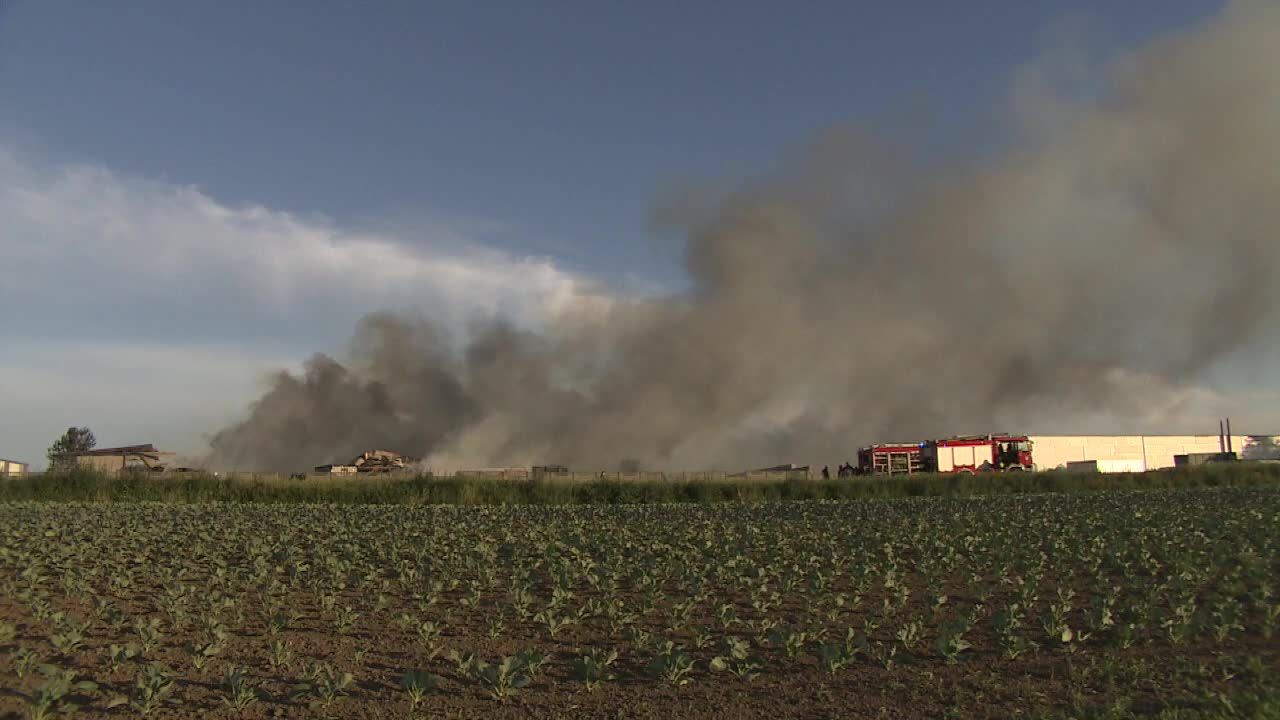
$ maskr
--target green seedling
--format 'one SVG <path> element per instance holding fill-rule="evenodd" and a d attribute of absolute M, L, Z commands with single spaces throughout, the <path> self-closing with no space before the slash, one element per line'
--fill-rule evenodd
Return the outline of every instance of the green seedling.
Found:
<path fill-rule="evenodd" d="M 688 674 L 693 670 L 693 660 L 670 640 L 659 642 L 647 667 L 651 674 L 673 685 L 683 685 L 689 682 Z"/>
<path fill-rule="evenodd" d="M 76 674 L 73 670 L 63 669 L 50 665 L 42 665 L 39 669 L 45 680 L 28 699 L 28 709 L 30 720 L 46 720 L 56 717 L 66 717 L 78 710 L 81 704 L 77 694 L 97 691 L 98 685 L 89 681 L 75 681 Z"/>
<path fill-rule="evenodd" d="M 585 683 L 587 691 L 594 691 L 601 683 L 615 679 L 610 669 L 618 657 L 618 652 L 614 649 L 609 650 L 593 649 L 589 654 L 578 657 L 574 662 L 574 678 Z"/>
<path fill-rule="evenodd" d="M 239 668 L 232 667 L 223 678 L 221 686 L 224 694 L 220 698 L 222 703 L 236 712 L 242 713 L 259 700 L 259 692 L 246 677 L 243 670 Z"/>
<path fill-rule="evenodd" d="M 339 672 L 327 663 L 318 663 L 309 668 L 308 679 L 290 687 L 289 698 L 295 702 L 306 702 L 310 705 L 328 708 L 337 698 L 348 693 L 354 682 L 354 676 L 349 672 Z"/>
<path fill-rule="evenodd" d="M 399 683 L 410 703 L 410 712 L 413 713 L 429 692 L 438 686 L 440 678 L 422 670 L 415 669 L 406 671 L 400 678 Z"/>

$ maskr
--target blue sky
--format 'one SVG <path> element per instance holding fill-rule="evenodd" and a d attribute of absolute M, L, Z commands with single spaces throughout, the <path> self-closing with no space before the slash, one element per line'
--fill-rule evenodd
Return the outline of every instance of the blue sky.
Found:
<path fill-rule="evenodd" d="M 280 3 L 12 2 L 0 20 L 0 127 L 70 160 L 102 164 L 118 172 L 198 185 L 223 202 L 256 204 L 354 222 L 412 220 L 427 216 L 495 221 L 511 232 L 498 240 L 522 249 L 537 248 L 598 271 L 668 263 L 672 248 L 646 242 L 646 215 L 657 190 L 679 180 L 750 172 L 815 131 L 836 124 L 918 109 L 948 142 L 983 141 L 1011 72 L 1068 32 L 1105 52 L 1194 21 L 1220 4 L 1206 0 L 902 2 L 704 2 Z"/>
<path fill-rule="evenodd" d="M 463 322 L 476 313 L 509 312 L 531 323 L 584 282 L 644 291 L 681 286 L 680 242 L 650 234 L 648 214 L 664 190 L 691 181 L 726 181 L 752 175 L 817 131 L 847 122 L 920 122 L 926 142 L 964 152 L 998 143 L 1007 92 L 1018 71 L 1059 46 L 1102 57 L 1210 16 L 1222 3 L 1207 0 L 898 2 L 534 2 L 79 2 L 0 0 L 0 214 L 0 258 L 14 261 L 0 287 L 6 358 L 0 364 L 0 456 L 39 461 L 51 437 L 71 423 L 90 423 L 107 444 L 154 440 L 195 451 L 201 435 L 239 412 L 271 368 L 297 363 L 314 350 L 340 351 L 356 317 L 382 307 L 411 309 Z M 396 266 L 395 279 L 375 289 L 352 287 L 343 263 Z M 97 358 L 91 372 L 66 358 Z"/>

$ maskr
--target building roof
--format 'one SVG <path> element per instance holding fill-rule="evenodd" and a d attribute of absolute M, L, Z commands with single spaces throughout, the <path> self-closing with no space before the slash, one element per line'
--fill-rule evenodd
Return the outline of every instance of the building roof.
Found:
<path fill-rule="evenodd" d="M 158 451 L 152 443 L 137 445 L 109 448 L 97 448 L 83 452 L 73 453 L 74 456 L 104 456 L 127 455 L 144 455 L 148 456 L 173 455 L 174 453 Z"/>

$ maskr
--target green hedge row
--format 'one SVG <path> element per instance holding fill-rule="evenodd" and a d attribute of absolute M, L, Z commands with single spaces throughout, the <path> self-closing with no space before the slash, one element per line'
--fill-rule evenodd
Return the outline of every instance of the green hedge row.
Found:
<path fill-rule="evenodd" d="M 646 481 L 593 480 L 568 482 L 551 479 L 531 481 L 418 476 L 413 478 L 271 479 L 232 478 L 209 475 L 150 476 L 146 474 L 115 476 L 84 470 L 0 479 L 0 501 L 103 502 L 276 502 L 386 504 L 578 504 L 754 502 L 801 500 L 887 498 L 934 496 L 973 496 L 1028 493 L 1068 493 L 1123 489 L 1165 489 L 1280 484 L 1280 464 L 1239 463 L 1129 474 L 1079 474 L 1059 472 L 958 475 L 919 475 L 908 477 L 762 481 L 758 480 Z"/>

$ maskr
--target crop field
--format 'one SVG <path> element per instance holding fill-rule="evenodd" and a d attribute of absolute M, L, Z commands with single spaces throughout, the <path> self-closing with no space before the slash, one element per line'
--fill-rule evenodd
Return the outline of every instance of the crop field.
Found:
<path fill-rule="evenodd" d="M 1117 718 L 1276 717 L 1280 663 L 1280 486 L 903 499 L 694 504 L 456 506 L 274 503 L 214 504 L 6 502 L 0 505 L 0 716 L 46 718 L 72 711 L 79 717 L 580 717 Z"/>

